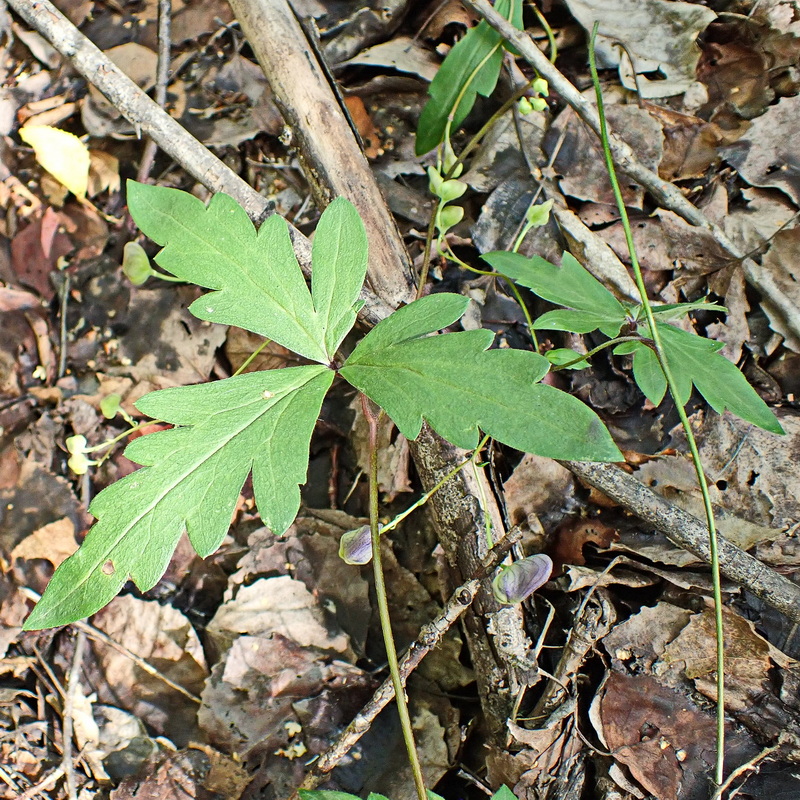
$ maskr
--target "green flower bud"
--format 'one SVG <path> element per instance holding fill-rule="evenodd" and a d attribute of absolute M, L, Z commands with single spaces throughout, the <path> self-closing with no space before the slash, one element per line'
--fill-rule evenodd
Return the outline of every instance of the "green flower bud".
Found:
<path fill-rule="evenodd" d="M 547 96 L 549 95 L 549 87 L 547 81 L 540 77 L 534 80 L 531 87 L 532 91 L 538 95 Z"/>
<path fill-rule="evenodd" d="M 444 235 L 448 230 L 461 221 L 464 215 L 464 209 L 459 206 L 448 206 L 439 210 L 436 225 L 440 235 Z"/>
<path fill-rule="evenodd" d="M 531 205 L 526 212 L 526 218 L 532 227 L 540 227 L 544 225 L 548 222 L 551 210 L 554 202 L 552 198 L 543 203 Z"/>
<path fill-rule="evenodd" d="M 534 111 L 533 107 L 529 98 L 523 96 L 518 102 L 518 110 L 520 114 L 524 115 L 528 115 Z"/>
<path fill-rule="evenodd" d="M 427 172 L 429 179 L 429 191 L 434 195 L 439 196 L 439 192 L 443 182 L 442 176 L 436 168 L 432 166 L 427 167 Z"/>
<path fill-rule="evenodd" d="M 86 454 L 89 450 L 85 436 L 79 435 L 75 435 L 66 439 L 66 443 L 67 449 L 71 456 L 68 461 L 69 468 L 77 475 L 83 475 L 88 471 L 88 467 L 98 463 L 87 458 Z"/>
<path fill-rule="evenodd" d="M 121 398 L 119 394 L 112 393 L 103 398 L 100 402 L 99 407 L 102 414 L 106 419 L 111 420 L 116 416 L 120 408 Z"/>
<path fill-rule="evenodd" d="M 122 267 L 124 273 L 134 286 L 141 286 L 155 273 L 150 264 L 149 258 L 143 248 L 137 242 L 127 242 L 124 247 Z"/>
<path fill-rule="evenodd" d="M 437 194 L 444 203 L 448 203 L 461 197 L 465 192 L 467 188 L 467 184 L 458 180 L 450 179 L 442 183 Z"/>

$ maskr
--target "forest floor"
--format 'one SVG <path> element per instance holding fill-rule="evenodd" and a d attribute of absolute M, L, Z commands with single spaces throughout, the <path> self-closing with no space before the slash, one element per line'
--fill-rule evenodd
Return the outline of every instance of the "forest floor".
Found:
<path fill-rule="evenodd" d="M 128 425 L 103 404 L 113 395 L 136 423 L 144 418 L 133 404 L 149 391 L 229 377 L 264 340 L 241 329 L 199 321 L 187 311 L 201 289 L 152 279 L 136 287 L 122 273 L 124 245 L 132 241 L 158 252 L 137 230 L 126 209 L 125 180 L 132 178 L 211 197 L 188 169 L 158 150 L 15 10 L 33 0 L 14 0 L 0 11 L 0 798 L 288 798 L 387 675 L 370 567 L 347 566 L 337 553 L 341 535 L 367 522 L 368 426 L 359 399 L 336 387 L 325 401 L 315 432 L 300 515 L 283 538 L 262 526 L 249 481 L 242 491 L 228 535 L 217 553 L 201 560 L 184 536 L 157 587 L 143 594 L 130 582 L 118 597 L 83 624 L 26 633 L 21 626 L 57 566 L 75 551 L 92 524 L 88 504 L 99 491 L 138 468 L 124 454 L 125 437 L 83 476 L 69 470 L 66 438 L 81 434 L 92 446 L 124 433 Z M 645 165 L 678 188 L 745 256 L 738 258 L 640 185 L 626 180 L 624 193 L 647 288 L 654 303 L 717 301 L 727 312 L 701 310 L 679 324 L 719 342 L 781 421 L 784 437 L 711 409 L 696 392 L 688 406 L 722 534 L 771 569 L 795 581 L 800 566 L 800 6 L 796 0 L 722 0 L 700 3 L 557 0 L 540 8 L 558 46 L 557 69 L 593 103 L 586 36 L 595 12 L 602 16 L 601 75 L 610 123 Z M 715 755 L 715 641 L 710 566 L 554 461 L 493 445 L 482 453 L 481 467 L 506 527 L 519 526 L 525 553 L 547 552 L 555 564 L 551 580 L 522 606 L 525 667 L 509 687 L 513 718 L 487 721 L 464 629 L 454 626 L 410 678 L 408 695 L 426 783 L 447 799 L 481 797 L 505 783 L 520 799 L 699 800 L 708 796 Z M 170 39 L 159 41 L 157 0 L 57 0 L 56 7 L 146 92 L 158 89 L 159 49 L 171 58 L 164 108 L 303 233 L 311 235 L 321 214 L 301 166 L 303 155 L 231 9 L 223 0 L 172 0 Z M 433 206 L 426 173 L 436 154 L 415 155 L 415 134 L 430 82 L 449 49 L 480 19 L 456 0 L 343 3 L 332 0 L 291 0 L 297 17 L 315 20 L 321 51 L 419 275 Z M 525 237 L 519 252 L 559 263 L 565 249 L 606 275 L 626 279 L 630 261 L 598 140 L 555 91 L 541 113 L 506 112 L 466 161 L 464 218 L 448 234 L 449 244 L 467 265 L 487 269 L 478 256 L 513 245 L 533 199 L 555 200 L 553 217 Z M 800 798 L 800 639 L 795 621 L 758 598 L 758 588 L 723 579 L 727 731 L 726 776 L 741 766 L 724 797 Z M 673 403 L 649 403 L 633 379 L 630 360 L 602 352 L 586 370 L 557 373 L 554 382 L 596 410 L 626 457 L 625 470 L 674 505 L 703 518 L 702 502 Z M 439 612 L 454 586 L 439 540 L 441 523 L 426 505 L 393 531 L 383 554 L 396 639 L 402 651 Z M 409 800 L 415 795 L 394 709 L 389 707 L 341 760 L 323 788 Z M 455 265 L 433 251 L 426 291 L 451 291 L 472 298 L 462 327 L 492 329 L 499 347 L 532 348 L 526 317 L 506 282 Z M 424 492 L 413 447 L 386 421 L 380 432 L 380 514 L 388 521 Z M 72 155 L 53 140 L 35 149 L 20 131 L 34 125 L 69 131 L 90 159 L 87 198 L 78 200 L 61 181 Z M 532 73 L 525 63 L 508 55 L 498 88 L 479 102 L 454 137 L 457 151 Z M 603 337 L 540 332 L 539 346 L 591 350 Z M 247 370 L 279 369 L 297 362 L 283 347 L 268 345 Z M 523 25 L 544 52 L 551 46 L 540 18 L 527 7 Z M 552 307 L 524 292 L 533 316 Z"/>

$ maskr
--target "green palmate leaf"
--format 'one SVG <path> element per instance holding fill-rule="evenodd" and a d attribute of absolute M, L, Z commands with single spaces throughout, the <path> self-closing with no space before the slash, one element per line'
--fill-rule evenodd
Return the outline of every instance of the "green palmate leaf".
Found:
<path fill-rule="evenodd" d="M 436 294 L 414 302 L 380 323 L 360 342 L 342 369 L 340 374 L 384 409 L 408 439 L 417 438 L 424 418 L 442 437 L 467 450 L 477 446 L 479 428 L 500 441 L 518 449 L 554 458 L 603 461 L 622 460 L 619 452 L 599 418 L 580 401 L 552 387 L 538 383 L 550 368 L 546 359 L 528 351 L 500 349 L 488 350 L 494 335 L 488 330 L 477 330 L 432 336 L 428 335 L 455 322 L 464 312 L 469 300 L 458 295 Z"/>
<path fill-rule="evenodd" d="M 312 296 L 315 309 L 322 319 L 327 354 L 332 359 L 343 339 L 355 324 L 357 311 L 362 305 L 358 300 L 367 270 L 368 247 L 365 230 L 360 217 L 354 206 L 343 198 L 337 198 L 325 210 L 316 228 L 312 249 L 313 278 L 312 283 Z"/>
<path fill-rule="evenodd" d="M 593 276 L 570 253 L 564 253 L 561 268 L 538 256 L 529 259 L 517 253 L 505 252 L 494 252 L 482 256 L 498 273 L 531 290 L 537 295 L 552 303 L 591 315 L 599 321 L 595 327 L 575 332 L 599 329 L 608 336 L 616 336 L 629 315 L 626 307 Z M 581 327 L 585 327 L 589 317 L 582 316 Z M 575 330 L 571 328 L 553 328 L 556 329 Z"/>
<path fill-rule="evenodd" d="M 336 200 L 323 214 L 319 224 L 323 232 L 313 250 L 313 300 L 292 249 L 286 221 L 277 215 L 268 218 L 257 232 L 244 211 L 233 199 L 222 193 L 214 195 L 207 207 L 189 193 L 128 181 L 128 205 L 136 223 L 146 235 L 164 247 L 155 259 L 162 268 L 183 280 L 214 290 L 194 302 L 189 310 L 200 319 L 241 327 L 266 337 L 311 360 L 329 364 L 344 336 L 355 321 L 354 307 L 366 270 L 366 242 L 361 221 L 356 211 L 345 199 Z"/>
<path fill-rule="evenodd" d="M 768 431 L 783 433 L 782 427 L 770 409 L 750 385 L 739 369 L 719 352 L 723 345 L 661 322 L 657 322 L 664 351 L 676 383 L 678 402 L 684 405 L 688 402 L 693 385 L 715 411 L 721 413 L 726 410 Z M 655 404 L 661 403 L 666 390 L 666 383 L 654 352 L 643 343 L 634 342 L 620 344 L 614 352 L 634 354 L 634 377 L 647 398 Z M 646 337 L 646 328 L 642 327 L 639 332 Z"/>
<path fill-rule="evenodd" d="M 430 99 L 423 110 L 419 120 L 416 143 L 416 154 L 421 155 L 439 145 L 444 139 L 448 118 L 452 111 L 451 131 L 455 131 L 471 110 L 478 94 L 488 96 L 493 92 L 501 69 L 503 54 L 503 38 L 483 20 L 468 32 L 452 49 L 440 67 L 429 88 Z M 494 9 L 518 28 L 522 28 L 522 7 L 519 0 L 497 0 Z"/>
<path fill-rule="evenodd" d="M 216 550 L 226 533 L 243 483 L 252 469 L 254 491 L 261 518 L 277 533 L 283 533 L 293 520 L 300 504 L 299 484 L 305 483 L 310 439 L 324 397 L 335 374 L 324 366 L 313 365 L 246 374 L 209 384 L 163 390 L 144 396 L 136 405 L 142 412 L 175 425 L 173 429 L 141 437 L 129 445 L 125 455 L 144 467 L 102 491 L 91 504 L 90 512 L 99 519 L 78 551 L 57 569 L 40 602 L 24 625 L 29 630 L 66 624 L 94 613 L 112 599 L 130 576 L 142 591 L 150 590 L 160 578 L 184 529 L 196 550 L 203 558 Z"/>

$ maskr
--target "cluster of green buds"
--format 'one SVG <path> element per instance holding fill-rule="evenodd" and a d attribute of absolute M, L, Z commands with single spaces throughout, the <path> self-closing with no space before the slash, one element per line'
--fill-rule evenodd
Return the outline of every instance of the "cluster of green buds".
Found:
<path fill-rule="evenodd" d="M 86 438 L 82 435 L 75 435 L 66 439 L 66 443 L 67 449 L 70 454 L 68 461 L 68 467 L 77 475 L 84 475 L 90 466 L 98 465 L 98 461 L 89 459 L 86 455 L 95 449 L 88 447 Z"/>
<path fill-rule="evenodd" d="M 526 115 L 535 112 L 542 112 L 548 107 L 545 98 L 549 93 L 549 89 L 547 81 L 542 78 L 536 78 L 532 83 L 530 91 L 530 95 L 523 96 L 518 102 L 518 109 L 521 114 Z"/>
<path fill-rule="evenodd" d="M 462 196 L 467 188 L 467 184 L 457 179 L 463 171 L 463 164 L 458 163 L 449 141 L 445 141 L 441 165 L 437 167 L 428 167 L 429 189 L 439 200 L 435 220 L 435 224 L 439 238 L 443 237 L 448 230 L 460 222 L 464 214 L 464 210 L 459 206 L 452 206 L 448 205 Z M 452 176 L 446 180 L 445 177 L 452 169 Z"/>
<path fill-rule="evenodd" d="M 99 405 L 101 413 L 109 421 L 119 414 L 132 428 L 113 438 L 93 446 L 88 446 L 86 438 L 82 435 L 76 435 L 66 438 L 65 443 L 70 456 L 67 462 L 69 469 L 77 475 L 84 475 L 90 466 L 97 466 L 107 459 L 111 451 L 97 461 L 86 457 L 91 453 L 108 448 L 129 435 L 137 427 L 131 415 L 121 407 L 121 395 L 114 393 L 108 395 L 101 400 Z"/>

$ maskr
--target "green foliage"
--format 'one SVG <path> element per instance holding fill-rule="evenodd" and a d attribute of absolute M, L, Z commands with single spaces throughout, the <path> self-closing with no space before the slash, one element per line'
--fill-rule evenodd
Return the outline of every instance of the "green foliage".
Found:
<path fill-rule="evenodd" d="M 99 519 L 78 551 L 58 568 L 41 601 L 26 622 L 27 630 L 61 625 L 92 614 L 113 599 L 130 575 L 143 592 L 153 587 L 161 577 L 184 529 L 197 552 L 204 557 L 214 552 L 226 535 L 241 488 L 252 468 L 255 499 L 264 523 L 281 533 L 292 523 L 300 502 L 299 484 L 305 482 L 309 443 L 324 395 L 334 374 L 322 365 L 311 366 L 252 373 L 213 383 L 162 390 L 145 396 L 136 405 L 142 412 L 174 424 L 175 428 L 135 439 L 125 451 L 128 458 L 145 466 L 99 493 L 88 510 Z"/>
<path fill-rule="evenodd" d="M 477 26 L 471 29 L 452 49 L 440 67 L 429 88 L 430 99 L 422 111 L 417 129 L 416 154 L 421 155 L 439 145 L 445 138 L 449 116 L 452 120 L 450 129 L 455 130 L 467 116 L 474 105 L 477 95 L 488 96 L 492 93 L 497 82 L 502 64 L 504 39 L 487 22 L 481 21 Z M 497 0 L 495 10 L 517 27 L 522 29 L 522 5 L 520 0 Z"/>
<path fill-rule="evenodd" d="M 644 341 L 624 342 L 615 347 L 614 354 L 634 354 L 633 369 L 634 379 L 647 398 L 656 405 L 663 400 L 668 384 L 649 339 L 650 333 L 639 305 L 621 303 L 569 253 L 564 254 L 561 268 L 539 257 L 529 259 L 515 253 L 494 252 L 483 257 L 499 273 L 530 289 L 545 300 L 566 308 L 545 313 L 536 320 L 533 328 L 568 331 L 581 334 L 597 330 L 609 337 L 616 337 L 626 325 Z M 724 307 L 710 303 L 695 302 L 654 307 L 663 347 L 678 389 L 678 400 L 683 406 L 688 402 L 693 385 L 715 411 L 721 413 L 726 410 L 768 431 L 784 433 L 778 420 L 736 367 L 718 352 L 724 345 L 680 329 L 661 320 L 678 319 L 699 308 L 725 311 Z M 555 351 L 552 362 L 558 364 L 571 360 L 563 351 Z"/>
<path fill-rule="evenodd" d="M 476 447 L 479 427 L 496 439 L 515 448 L 549 457 L 582 460 L 615 461 L 622 457 L 598 417 L 580 401 L 549 386 L 538 383 L 550 369 L 546 359 L 529 351 L 502 349 L 488 350 L 494 335 L 485 329 L 432 336 L 428 335 L 455 322 L 465 311 L 469 300 L 459 295 L 435 294 L 414 302 L 378 324 L 358 345 L 341 370 L 341 375 L 384 409 L 407 439 L 417 438 L 424 418 L 445 439 L 467 450 Z"/>
<path fill-rule="evenodd" d="M 569 253 L 564 253 L 561 268 L 537 256 L 530 259 L 516 253 L 508 252 L 495 252 L 482 256 L 495 270 L 519 285 L 529 288 L 537 295 L 556 305 L 564 306 L 566 310 L 550 312 L 537 319 L 534 327 L 538 329 L 571 331 L 577 333 L 586 333 L 598 329 L 609 337 L 616 336 L 628 317 L 628 309 L 619 301 Z"/>
<path fill-rule="evenodd" d="M 194 302 L 189 310 L 200 319 L 241 327 L 271 339 L 305 358 L 328 364 L 341 340 L 355 319 L 355 304 L 366 273 L 366 242 L 363 226 L 353 206 L 340 198 L 332 203 L 321 223 L 327 233 L 325 240 L 314 247 L 312 298 L 296 259 L 285 221 L 277 215 L 268 218 L 257 231 L 243 209 L 229 196 L 221 193 L 212 197 L 208 207 L 189 193 L 128 181 L 128 200 L 132 217 L 144 234 L 163 247 L 155 260 L 164 270 L 181 279 L 214 290 Z"/>
<path fill-rule="evenodd" d="M 130 576 L 143 592 L 158 582 L 184 529 L 201 557 L 214 552 L 225 535 L 242 486 L 251 472 L 256 503 L 264 523 L 279 535 L 289 527 L 300 505 L 299 487 L 306 479 L 309 443 L 324 397 L 336 375 L 335 353 L 354 324 L 367 261 L 367 244 L 362 222 L 347 200 L 335 200 L 321 216 L 313 246 L 313 278 L 310 292 L 293 254 L 285 220 L 273 216 L 257 232 L 233 199 L 217 194 L 207 208 L 185 192 L 129 183 L 129 205 L 135 221 L 163 248 L 155 260 L 174 276 L 212 290 L 189 308 L 196 317 L 238 326 L 262 334 L 318 364 L 240 375 L 215 383 L 168 389 L 149 394 L 137 401 L 137 409 L 174 427 L 133 440 L 125 454 L 143 468 L 102 491 L 89 507 L 98 520 L 78 552 L 61 564 L 25 626 L 27 630 L 62 625 L 93 613 L 112 599 Z M 416 438 L 424 418 L 442 435 L 463 448 L 476 447 L 479 428 L 515 448 L 557 458 L 609 461 L 622 457 L 598 417 L 578 400 L 540 382 L 550 367 L 546 359 L 529 351 L 489 350 L 493 333 L 483 330 L 432 336 L 460 318 L 469 302 L 459 295 L 437 294 L 411 304 L 380 323 L 357 346 L 338 373 L 381 405 L 407 437 Z M 70 439 L 71 462 L 84 470 L 94 463 L 85 455 L 93 450 L 82 436 Z"/>

